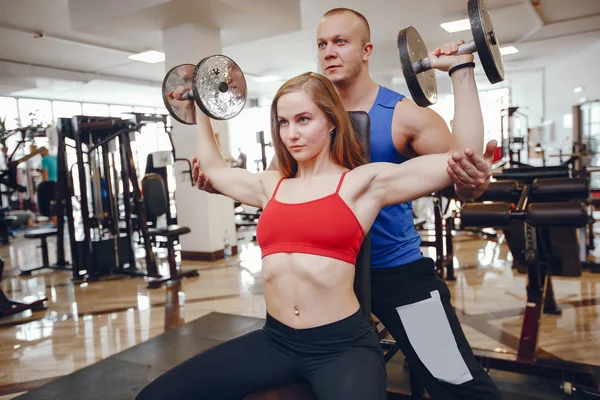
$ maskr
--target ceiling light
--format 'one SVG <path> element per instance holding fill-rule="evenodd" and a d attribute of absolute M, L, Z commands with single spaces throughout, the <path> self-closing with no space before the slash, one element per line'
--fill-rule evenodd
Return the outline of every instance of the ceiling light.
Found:
<path fill-rule="evenodd" d="M 266 76 L 254 77 L 253 79 L 254 81 L 263 83 L 270 82 L 278 81 L 284 79 L 280 77 L 273 75 L 264 75 Z"/>
<path fill-rule="evenodd" d="M 584 87 L 583 86 L 579 86 L 575 88 L 574 89 L 574 93 L 580 93 L 584 91 Z"/>
<path fill-rule="evenodd" d="M 451 33 L 469 30 L 471 29 L 470 23 L 470 19 L 460 19 L 462 20 L 453 21 L 440 24 L 440 26 L 448 32 Z"/>
<path fill-rule="evenodd" d="M 134 60 L 154 64 L 152 63 L 156 63 L 165 61 L 165 53 L 151 50 L 149 51 L 143 52 L 133 55 L 132 55 L 127 58 Z"/>
<path fill-rule="evenodd" d="M 501 55 L 505 55 L 514 54 L 519 52 L 519 50 L 513 46 L 506 46 L 501 48 L 500 47 L 500 51 Z"/>

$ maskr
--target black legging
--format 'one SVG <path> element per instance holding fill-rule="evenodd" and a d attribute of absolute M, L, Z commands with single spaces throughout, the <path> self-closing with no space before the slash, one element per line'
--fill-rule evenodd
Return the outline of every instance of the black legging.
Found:
<path fill-rule="evenodd" d="M 386 400 L 385 366 L 377 334 L 359 311 L 351 316 L 337 322 L 318 327 L 298 330 L 285 325 L 268 315 L 264 328 L 221 344 L 195 356 L 162 375 L 150 384 L 137 396 L 137 400 L 187 399 L 226 400 L 240 400 L 255 392 L 295 382 L 306 381 L 311 387 L 318 400 Z"/>

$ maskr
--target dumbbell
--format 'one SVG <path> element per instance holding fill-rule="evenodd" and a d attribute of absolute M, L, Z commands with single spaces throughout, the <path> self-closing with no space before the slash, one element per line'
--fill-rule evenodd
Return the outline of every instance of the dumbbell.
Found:
<path fill-rule="evenodd" d="M 229 57 L 222 55 L 214 55 L 202 59 L 197 65 L 189 64 L 181 64 L 170 69 L 163 80 L 162 89 L 163 101 L 171 116 L 181 123 L 191 125 L 196 124 L 196 118 L 194 106 L 194 100 L 203 113 L 213 119 L 220 120 L 231 119 L 239 114 L 245 106 L 247 95 L 247 87 L 245 77 L 239 66 Z M 179 95 L 174 95 L 174 90 L 178 88 L 188 89 Z"/>
<path fill-rule="evenodd" d="M 431 69 L 428 51 L 420 35 L 414 27 L 410 26 L 399 32 L 397 41 L 402 69 L 407 85 L 415 103 L 422 107 L 426 107 L 436 103 L 437 99 L 437 87 L 434 70 Z M 494 84 L 504 80 L 504 68 L 499 43 L 495 34 L 484 0 L 468 0 L 468 13 L 473 37 L 473 41 L 459 45 L 457 54 L 471 54 L 477 52 L 484 70 L 490 82 Z"/>

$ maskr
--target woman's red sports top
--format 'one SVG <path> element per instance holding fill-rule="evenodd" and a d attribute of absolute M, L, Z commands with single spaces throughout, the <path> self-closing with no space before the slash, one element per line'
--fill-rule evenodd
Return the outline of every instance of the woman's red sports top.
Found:
<path fill-rule="evenodd" d="M 257 241 L 262 251 L 262 257 L 277 253 L 303 253 L 335 258 L 355 265 L 364 236 L 364 232 L 358 220 L 353 212 L 343 199 L 339 195 L 339 190 L 347 171 L 342 174 L 335 192 L 322 198 L 299 203 L 284 203 L 277 201 L 275 197 L 283 178 L 278 183 L 270 200 L 265 207 L 259 219 L 257 226 Z"/>

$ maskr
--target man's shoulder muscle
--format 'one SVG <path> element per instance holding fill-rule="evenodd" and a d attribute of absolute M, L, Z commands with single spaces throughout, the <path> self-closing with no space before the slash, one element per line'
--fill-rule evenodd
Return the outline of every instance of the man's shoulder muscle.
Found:
<path fill-rule="evenodd" d="M 407 155 L 411 154 L 412 156 L 439 153 L 447 151 L 451 140 L 450 132 L 448 131 L 442 118 L 433 110 L 419 106 L 411 100 L 406 98 L 396 104 L 394 111 L 392 127 L 392 133 L 396 147 L 404 145 L 403 150 L 398 150 Z"/>

